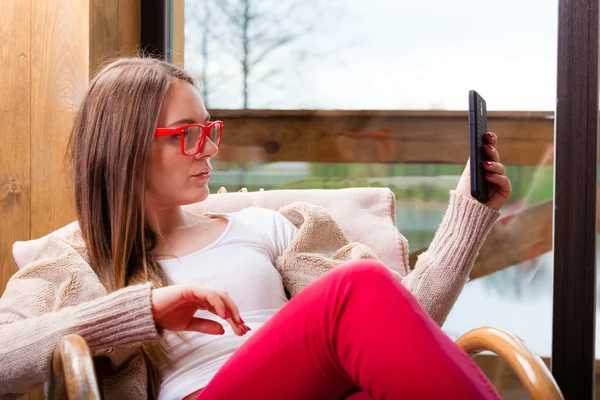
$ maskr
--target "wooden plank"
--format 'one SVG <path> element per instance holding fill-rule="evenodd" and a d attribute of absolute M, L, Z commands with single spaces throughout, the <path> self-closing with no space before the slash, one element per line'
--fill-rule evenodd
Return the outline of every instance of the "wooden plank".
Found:
<path fill-rule="evenodd" d="M 281 161 L 346 162 L 441 163 L 464 164 L 468 157 L 468 128 L 467 111 L 390 111 L 250 110 L 211 110 L 212 119 L 224 120 L 224 138 L 218 159 L 224 161 L 257 161 L 268 162 Z M 542 158 L 548 146 L 553 144 L 554 122 L 552 112 L 490 112 L 488 128 L 497 133 L 500 139 L 498 148 L 506 165 L 537 165 Z"/>
<path fill-rule="evenodd" d="M 75 111 L 87 87 L 89 72 L 89 34 L 90 10 L 87 1 L 73 0 L 32 0 L 32 42 L 31 115 L 31 238 L 39 237 L 72 221 L 75 217 L 65 169 L 65 149 Z"/>
<path fill-rule="evenodd" d="M 534 258 L 553 250 L 553 202 L 550 200 L 533 206 L 512 215 L 506 215 L 496 224 L 482 247 L 470 277 L 472 279 L 488 275 L 500 270 Z M 596 206 L 596 232 L 600 231 L 600 202 Z M 600 188 L 597 195 L 600 199 Z"/>
<path fill-rule="evenodd" d="M 492 229 L 482 247 L 470 275 L 470 280 L 486 276 L 498 271 L 535 258 L 553 250 L 553 213 L 554 209 L 552 199 L 511 213 L 505 213 Z M 409 261 L 411 266 L 415 265 L 419 255 L 428 249 L 426 247 L 410 253 Z M 596 206 L 596 230 L 600 234 L 600 201 Z M 597 198 L 600 198 L 600 188 L 597 188 Z"/>
<path fill-rule="evenodd" d="M 171 14 L 170 29 L 169 29 L 171 37 L 169 41 L 170 45 L 170 51 L 172 55 L 172 63 L 182 68 L 184 67 L 184 48 L 185 44 L 184 31 L 184 20 L 185 14 L 184 10 L 185 4 L 185 0 L 173 0 L 170 2 L 172 7 Z"/>
<path fill-rule="evenodd" d="M 119 0 L 118 19 L 118 44 L 120 56 L 133 56 L 139 54 L 139 49 L 141 37 L 141 0 Z M 114 26 L 114 22 L 113 22 L 108 26 Z"/>
<path fill-rule="evenodd" d="M 140 50 L 141 26 L 141 0 L 90 0 L 90 26 L 89 49 L 90 77 L 94 76 L 103 66 L 118 57 L 138 55 Z"/>
<path fill-rule="evenodd" d="M 119 13 L 120 6 L 118 0 L 89 0 L 90 13 L 89 18 L 90 27 L 89 30 L 89 59 L 90 77 L 95 75 L 102 66 L 111 60 L 119 56 L 119 49 L 120 45 L 119 36 L 119 26 L 120 28 Z M 129 3 L 127 1 L 122 3 Z"/>
<path fill-rule="evenodd" d="M 470 276 L 471 279 L 482 277 L 537 257 L 552 250 L 552 215 L 553 209 L 551 200 L 533 206 L 513 215 L 508 215 L 497 222 L 488 236 L 481 249 Z"/>
<path fill-rule="evenodd" d="M 5 4 L 0 15 L 0 83 L 0 139 L 2 143 L 0 149 L 0 294 L 4 291 L 7 280 L 18 270 L 12 256 L 12 245 L 15 241 L 29 239 L 30 211 L 30 98 L 31 60 L 30 33 L 31 23 L 30 16 L 31 10 L 29 1 L 13 1 Z"/>
<path fill-rule="evenodd" d="M 514 213 L 505 215 L 496 222 L 482 246 L 470 275 L 470 279 L 480 278 L 501 270 L 532 259 L 552 250 L 552 217 L 553 209 L 551 200 L 537 204 Z M 410 266 L 414 266 L 419 255 L 428 249 L 422 248 L 411 253 L 409 257 Z"/>

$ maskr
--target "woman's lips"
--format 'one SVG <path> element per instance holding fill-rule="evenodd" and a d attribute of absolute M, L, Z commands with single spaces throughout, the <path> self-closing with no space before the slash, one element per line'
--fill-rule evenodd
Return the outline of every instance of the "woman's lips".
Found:
<path fill-rule="evenodd" d="M 204 179 L 210 179 L 210 171 L 206 171 L 208 172 L 203 172 L 192 176 L 193 178 Z"/>

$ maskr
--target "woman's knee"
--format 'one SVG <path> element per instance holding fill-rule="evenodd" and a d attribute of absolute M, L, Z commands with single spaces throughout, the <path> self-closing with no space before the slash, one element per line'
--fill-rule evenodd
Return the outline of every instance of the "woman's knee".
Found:
<path fill-rule="evenodd" d="M 380 284 L 383 282 L 393 282 L 395 285 L 397 280 L 383 263 L 377 260 L 369 259 L 362 259 L 360 260 L 352 261 L 339 266 L 332 271 L 336 278 L 349 281 L 361 285 L 367 285 Z"/>

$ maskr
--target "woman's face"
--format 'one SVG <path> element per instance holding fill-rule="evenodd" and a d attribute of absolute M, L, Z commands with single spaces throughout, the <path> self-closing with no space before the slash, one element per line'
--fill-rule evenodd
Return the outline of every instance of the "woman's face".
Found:
<path fill-rule="evenodd" d="M 194 203 L 206 199 L 209 193 L 208 185 L 211 168 L 210 159 L 218 153 L 218 147 L 207 138 L 203 149 L 195 156 L 184 156 L 181 152 L 179 135 L 154 137 L 147 166 L 145 199 L 147 204 L 162 207 L 170 207 Z M 209 121 L 209 115 L 197 90 L 189 83 L 178 80 L 173 83 L 167 93 L 159 117 L 158 128 L 173 128 L 192 123 L 205 124 Z"/>

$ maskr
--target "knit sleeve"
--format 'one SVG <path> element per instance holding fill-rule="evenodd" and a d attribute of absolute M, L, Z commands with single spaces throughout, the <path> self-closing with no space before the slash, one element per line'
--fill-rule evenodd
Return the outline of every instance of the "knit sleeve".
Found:
<path fill-rule="evenodd" d="M 56 238 L 49 238 L 33 262 L 15 274 L 9 281 L 0 302 L 0 398 L 7 398 L 23 394 L 49 379 L 52 354 L 61 338 L 69 334 L 78 334 L 86 340 L 92 351 L 160 339 L 151 312 L 151 289 L 149 284 L 132 286 L 107 295 L 89 266 L 77 252 L 64 241 Z"/>
<path fill-rule="evenodd" d="M 500 214 L 499 211 L 490 208 L 473 199 L 464 196 L 452 191 L 448 208 L 441 224 L 428 250 L 420 255 L 414 269 L 403 279 L 403 283 L 407 288 L 417 299 L 430 316 L 441 326 L 444 322 L 464 286 L 472 269 L 474 262 L 487 235 Z"/>

